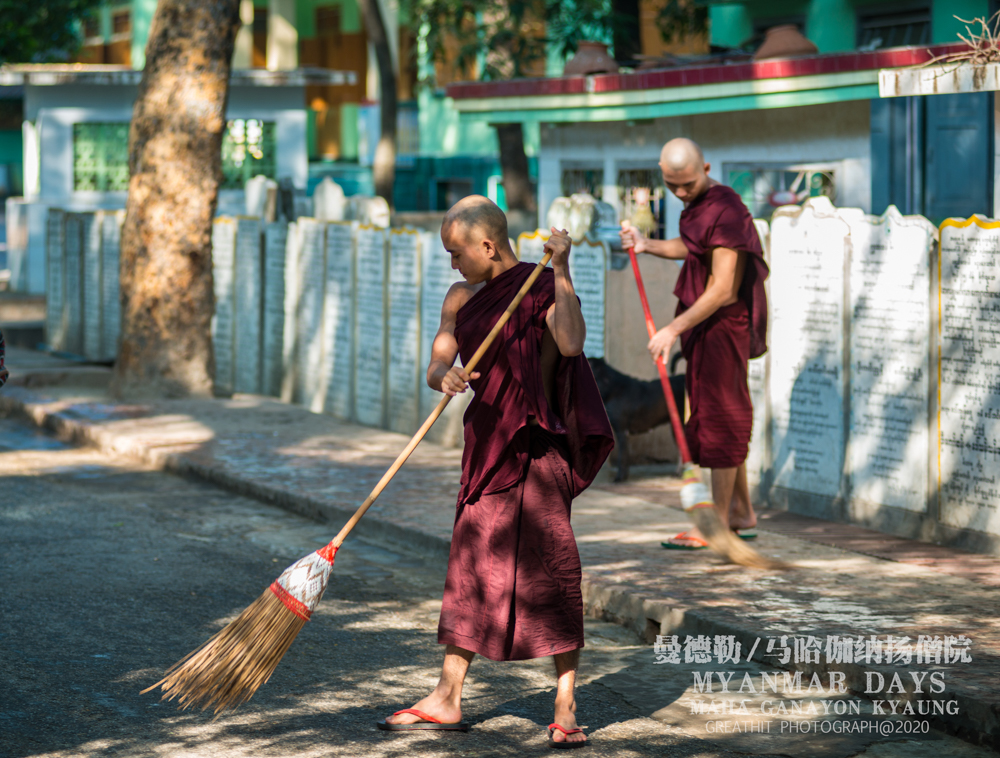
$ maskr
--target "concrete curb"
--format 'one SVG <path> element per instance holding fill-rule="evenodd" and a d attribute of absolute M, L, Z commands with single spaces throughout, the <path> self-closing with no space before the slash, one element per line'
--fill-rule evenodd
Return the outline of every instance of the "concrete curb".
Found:
<path fill-rule="evenodd" d="M 93 447 L 109 455 L 127 457 L 166 472 L 201 478 L 233 492 L 260 500 L 323 523 L 342 523 L 350 517 L 354 511 L 335 507 L 305 495 L 247 480 L 220 467 L 205 465 L 191 460 L 182 452 L 127 443 L 99 426 L 9 395 L 0 395 L 0 415 L 18 415 L 49 431 L 62 440 Z M 733 635 L 748 652 L 765 633 L 723 622 L 695 609 L 658 600 L 650 600 L 619 586 L 591 578 L 584 570 L 582 589 L 585 613 L 591 617 L 615 622 L 631 630 L 645 642 L 652 644 L 658 635 Z M 1000 750 L 1000 710 L 996 705 L 963 692 L 949 692 L 949 698 L 957 701 L 958 714 L 930 717 L 931 726 L 973 743 Z M 446 561 L 451 541 L 369 515 L 354 531 L 365 539 L 392 544 Z M 848 689 L 857 694 L 864 693 L 866 672 L 878 672 L 889 680 L 895 672 L 905 677 L 905 669 L 865 664 L 835 664 L 834 670 L 845 672 Z M 815 672 L 825 679 L 829 665 L 789 664 L 781 667 L 793 673 L 800 671 L 807 682 Z M 915 705 L 921 696 L 909 691 L 894 697 Z"/>

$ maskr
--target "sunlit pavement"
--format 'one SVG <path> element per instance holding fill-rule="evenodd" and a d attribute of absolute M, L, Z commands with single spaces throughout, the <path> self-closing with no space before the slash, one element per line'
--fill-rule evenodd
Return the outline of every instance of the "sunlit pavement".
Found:
<path fill-rule="evenodd" d="M 545 748 L 544 727 L 552 717 L 549 663 L 476 664 L 465 715 L 475 723 L 470 735 L 382 735 L 371 724 L 387 712 L 409 705 L 433 684 L 440 653 L 433 641 L 443 564 L 439 542 L 448 532 L 456 480 L 456 452 L 428 446 L 397 489 L 387 491 L 379 518 L 393 517 L 396 531 L 370 530 L 364 542 L 352 539 L 338 557 L 334 582 L 316 618 L 267 687 L 245 710 L 217 721 L 176 711 L 136 692 L 251 601 L 284 565 L 329 539 L 340 525 L 321 525 L 192 480 L 174 478 L 95 451 L 70 449 L 20 423 L 5 421 L 2 428 L 0 533 L 6 577 L 2 603 L 3 676 L 17 686 L 0 686 L 0 734 L 14 734 L 15 755 L 54 754 L 356 754 L 361 744 L 366 752 L 504 755 Z M 812 634 L 835 627 L 859 633 L 944 633 L 944 625 L 974 637 L 976 664 L 947 675 L 988 710 L 996 695 L 995 661 L 978 632 L 994 629 L 995 590 L 923 567 L 894 563 L 762 532 L 761 550 L 796 562 L 801 567 L 784 575 L 725 567 L 708 554 L 664 554 L 657 542 L 683 526 L 683 515 L 648 500 L 596 488 L 575 503 L 574 520 L 588 577 L 591 610 L 639 608 L 623 620 L 635 632 L 656 633 L 642 615 L 686 613 L 715 634 L 730 628 L 758 634 Z M 403 437 L 343 424 L 292 407 L 253 398 L 209 402 L 205 407 L 123 408 L 80 386 L 69 389 L 54 380 L 47 387 L 13 388 L 23 407 L 58 406 L 63 417 L 85 419 L 105 435 L 102 444 L 136 455 L 138 438 L 162 465 L 164 454 L 214 461 L 221 480 L 238 475 L 276 489 L 296 485 L 321 518 L 358 504 Z M 579 713 L 594 739 L 593 753 L 613 755 L 722 755 L 725 749 L 754 754 L 853 755 L 881 736 L 783 729 L 781 715 L 761 719 L 763 697 L 741 695 L 749 714 L 692 713 L 707 696 L 692 689 L 692 665 L 653 665 L 653 649 L 637 633 L 613 624 L 592 622 L 583 666 Z M 978 755 L 979 749 L 933 732 L 871 746 L 866 755 Z M 421 535 L 419 556 L 398 548 L 399 528 Z M 716 668 L 760 680 L 753 663 Z M 265 412 L 282 423 L 261 424 Z"/>

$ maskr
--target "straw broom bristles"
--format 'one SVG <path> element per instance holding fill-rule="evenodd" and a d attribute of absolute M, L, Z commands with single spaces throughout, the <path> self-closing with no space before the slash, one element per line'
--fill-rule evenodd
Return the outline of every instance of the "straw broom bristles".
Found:
<path fill-rule="evenodd" d="M 681 492 L 682 506 L 713 551 L 735 564 L 756 568 L 773 569 L 788 569 L 790 565 L 782 561 L 764 556 L 749 546 L 732 531 L 722 520 L 707 487 L 701 482 L 698 468 L 689 462 L 684 468 L 683 485 Z"/>

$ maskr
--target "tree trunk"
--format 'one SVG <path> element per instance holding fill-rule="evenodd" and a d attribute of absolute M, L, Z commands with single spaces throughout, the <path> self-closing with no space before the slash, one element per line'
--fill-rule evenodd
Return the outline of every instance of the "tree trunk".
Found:
<path fill-rule="evenodd" d="M 502 179 L 508 211 L 532 214 L 537 212 L 537 203 L 530 181 L 527 158 L 524 148 L 522 123 L 495 124 L 498 134 Z"/>
<path fill-rule="evenodd" d="M 360 0 L 368 39 L 374 46 L 378 66 L 381 98 L 380 103 L 380 135 L 375 154 L 373 168 L 373 176 L 376 194 L 385 198 L 391 210 L 394 206 L 393 191 L 395 175 L 397 114 L 397 91 L 396 74 L 385 24 L 381 12 L 378 0 Z"/>
<path fill-rule="evenodd" d="M 210 326 L 214 308 L 211 243 L 212 224 L 221 177 L 221 147 L 234 42 L 240 24 L 239 0 L 158 0 L 146 50 L 146 63 L 134 108 L 129 135 L 130 182 L 121 245 L 122 340 L 115 368 L 114 391 L 119 397 L 163 397 L 210 396 L 213 387 L 214 363 Z"/>

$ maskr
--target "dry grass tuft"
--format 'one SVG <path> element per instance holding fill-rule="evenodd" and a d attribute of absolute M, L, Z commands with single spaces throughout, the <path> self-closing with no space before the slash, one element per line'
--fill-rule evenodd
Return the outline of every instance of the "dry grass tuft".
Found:
<path fill-rule="evenodd" d="M 1000 63 L 1000 10 L 988 19 L 981 17 L 969 21 L 955 16 L 958 21 L 966 25 L 966 35 L 959 33 L 959 39 L 967 45 L 967 49 L 959 52 L 934 57 L 921 66 L 954 64 L 959 65 L 966 64 L 978 66 L 994 63 Z M 977 26 L 980 32 L 974 31 Z"/>

